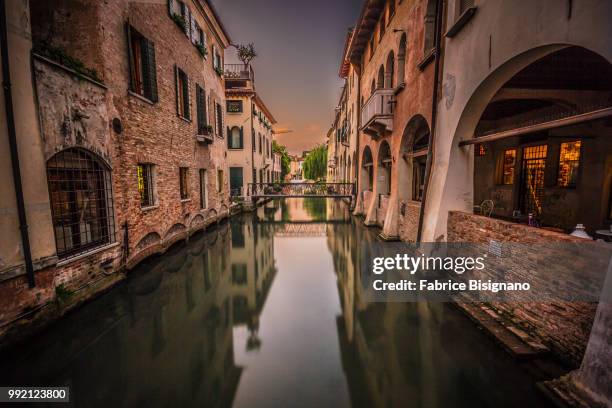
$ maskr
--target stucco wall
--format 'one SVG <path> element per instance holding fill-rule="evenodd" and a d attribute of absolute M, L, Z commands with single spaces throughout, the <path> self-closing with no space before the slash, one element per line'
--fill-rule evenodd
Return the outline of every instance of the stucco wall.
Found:
<path fill-rule="evenodd" d="M 425 215 L 423 239 L 429 241 L 447 238 L 447 214 L 449 210 L 472 211 L 473 202 L 473 147 L 458 148 L 458 142 L 463 139 L 470 139 L 478 121 L 487 104 L 500 87 L 515 74 L 536 60 L 567 45 L 583 46 L 612 62 L 612 44 L 608 40 L 612 35 L 612 26 L 607 22 L 612 14 L 612 3 L 604 0 L 588 0 L 573 4 L 571 16 L 567 7 L 570 3 L 564 3 L 562 7 L 554 0 L 524 2 L 519 8 L 512 2 L 493 0 L 489 1 L 476 1 L 477 12 L 471 21 L 453 38 L 446 38 L 442 82 L 442 99 L 439 103 L 433 170 L 429 186 Z M 455 14 L 450 10 L 448 14 L 447 27 L 452 25 Z"/>

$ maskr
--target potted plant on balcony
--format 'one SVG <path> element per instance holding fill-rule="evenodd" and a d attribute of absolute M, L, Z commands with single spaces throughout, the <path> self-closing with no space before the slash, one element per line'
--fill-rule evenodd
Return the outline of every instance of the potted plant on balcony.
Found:
<path fill-rule="evenodd" d="M 219 66 L 216 66 L 214 69 L 218 76 L 223 76 L 224 72 L 223 68 Z"/>
<path fill-rule="evenodd" d="M 253 43 L 248 43 L 250 44 L 244 45 L 240 44 L 236 46 L 239 60 L 243 62 L 244 66 L 244 74 L 248 75 L 248 68 L 251 62 L 257 55 Z"/>

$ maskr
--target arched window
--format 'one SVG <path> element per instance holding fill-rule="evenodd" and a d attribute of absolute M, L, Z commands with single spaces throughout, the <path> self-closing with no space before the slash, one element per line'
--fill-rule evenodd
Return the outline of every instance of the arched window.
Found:
<path fill-rule="evenodd" d="M 362 171 L 361 175 L 362 179 L 362 190 L 372 191 L 373 187 L 373 161 L 372 154 L 370 148 L 366 146 L 363 153 L 362 162 L 361 167 L 362 165 Z"/>
<path fill-rule="evenodd" d="M 113 201 L 110 172 L 104 163 L 94 154 L 86 150 L 78 148 L 70 148 L 55 155 L 47 163 L 47 174 L 58 258 L 64 258 L 78 254 L 94 248 L 109 244 L 115 241 L 115 232 L 113 206 Z"/>
<path fill-rule="evenodd" d="M 384 67 L 385 66 L 381 65 L 378 72 L 376 87 L 377 89 L 381 89 L 384 88 L 385 82 L 384 84 L 385 74 Z"/>
<path fill-rule="evenodd" d="M 398 84 L 405 83 L 405 70 L 407 42 L 407 37 L 406 33 L 403 33 L 400 40 L 398 52 Z"/>
<path fill-rule="evenodd" d="M 429 0 L 427 6 L 426 12 L 424 20 L 424 53 L 427 54 L 430 50 L 434 48 L 435 44 L 435 24 L 437 16 L 437 0 Z"/>
<path fill-rule="evenodd" d="M 373 78 L 371 85 L 370 94 L 373 94 L 375 92 L 376 88 L 376 83 L 374 79 Z"/>
<path fill-rule="evenodd" d="M 394 88 L 395 83 L 394 78 L 395 66 L 394 68 L 395 62 L 395 60 L 393 51 L 391 51 L 388 56 L 387 58 L 386 67 L 385 84 L 385 88 L 390 88 L 388 89 Z"/>
<path fill-rule="evenodd" d="M 234 126 L 229 130 L 228 147 L 230 149 L 243 149 L 243 128 L 241 127 Z"/>

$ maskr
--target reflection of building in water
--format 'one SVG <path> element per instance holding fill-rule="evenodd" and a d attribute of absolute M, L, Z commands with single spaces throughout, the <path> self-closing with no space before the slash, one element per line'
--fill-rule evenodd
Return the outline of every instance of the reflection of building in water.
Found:
<path fill-rule="evenodd" d="M 229 264 L 226 260 L 230 249 L 229 225 L 223 225 L 213 231 L 193 236 L 188 245 L 170 249 L 163 257 L 146 261 L 125 284 L 73 314 L 69 321 L 60 322 L 57 329 L 47 332 L 33 352 L 12 354 L 3 360 L 0 383 L 45 384 L 51 378 L 55 379 L 53 384 L 71 386 L 71 398 L 77 405 L 92 398 L 106 406 L 181 406 L 200 405 L 214 407 L 231 405 L 242 371 L 234 362 L 232 304 L 232 282 Z"/>
<path fill-rule="evenodd" d="M 262 310 L 271 285 L 276 273 L 273 245 L 273 226 L 268 224 L 258 222 L 255 218 L 249 217 L 245 223 L 233 222 L 231 229 L 231 246 L 230 259 L 232 304 L 234 325 L 247 325 L 250 334 L 245 348 L 250 349 L 257 349 L 262 345 L 257 335 L 259 327 L 259 316 Z"/>
<path fill-rule="evenodd" d="M 457 401 L 468 401 L 475 406 L 513 406 L 517 401 L 526 406 L 535 406 L 532 391 L 516 396 L 510 401 L 507 396 L 524 387 L 532 387 L 532 379 L 527 378 L 521 369 L 509 363 L 510 357 L 500 353 L 495 344 L 482 337 L 482 333 L 473 329 L 472 323 L 457 311 L 442 303 L 418 303 L 370 302 L 366 300 L 364 281 L 369 281 L 370 273 L 361 263 L 362 253 L 367 245 L 376 241 L 376 232 L 344 224 L 328 225 L 327 243 L 333 258 L 342 310 L 342 314 L 336 318 L 343 365 L 351 394 L 352 405 L 365 406 L 386 406 L 443 407 L 452 405 Z M 498 389 L 497 393 L 483 393 L 481 389 Z M 499 385 L 500 373 L 504 373 L 504 385 Z"/>

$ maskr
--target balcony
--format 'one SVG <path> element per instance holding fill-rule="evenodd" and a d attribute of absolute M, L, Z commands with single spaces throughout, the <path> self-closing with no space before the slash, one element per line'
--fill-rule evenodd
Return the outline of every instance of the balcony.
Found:
<path fill-rule="evenodd" d="M 243 64 L 224 64 L 224 77 L 226 81 L 237 81 L 235 82 L 244 81 L 254 81 L 254 72 L 251 66 L 246 66 Z"/>
<path fill-rule="evenodd" d="M 377 89 L 371 96 L 364 105 L 361 113 L 362 125 L 362 130 L 367 134 L 375 138 L 382 137 L 389 134 L 393 131 L 393 125 L 394 89 Z"/>

